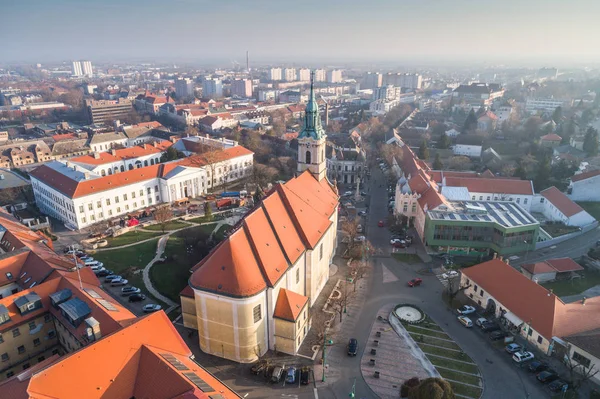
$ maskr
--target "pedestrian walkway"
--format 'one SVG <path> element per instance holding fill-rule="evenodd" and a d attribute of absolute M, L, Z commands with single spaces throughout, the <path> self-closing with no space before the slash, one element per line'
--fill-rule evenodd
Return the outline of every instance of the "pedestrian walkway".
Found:
<path fill-rule="evenodd" d="M 144 284 L 149 292 L 157 299 L 165 303 L 171 308 L 178 305 L 166 297 L 156 290 L 152 284 L 150 277 L 150 270 L 156 261 L 162 260 L 162 255 L 163 253 L 170 234 L 167 234 L 159 239 L 158 243 L 155 257 L 144 267 L 143 272 L 143 280 Z"/>

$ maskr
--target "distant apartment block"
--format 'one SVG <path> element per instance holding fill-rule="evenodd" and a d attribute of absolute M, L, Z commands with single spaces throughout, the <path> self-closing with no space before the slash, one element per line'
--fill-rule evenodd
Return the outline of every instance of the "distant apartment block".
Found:
<path fill-rule="evenodd" d="M 327 82 L 332 83 L 338 83 L 342 82 L 342 72 L 341 70 L 333 69 L 335 70 L 331 70 L 327 71 Z"/>
<path fill-rule="evenodd" d="M 105 123 L 123 118 L 131 113 L 132 109 L 132 101 L 125 99 L 121 99 L 117 100 L 102 100 L 98 101 L 92 100 L 86 100 L 85 103 L 87 110 L 90 123 Z"/>
<path fill-rule="evenodd" d="M 373 89 L 373 100 L 378 100 L 382 99 L 387 101 L 398 100 L 400 99 L 401 91 L 401 87 L 395 87 L 390 85 L 386 85 L 388 86 L 378 87 Z"/>
<path fill-rule="evenodd" d="M 83 74 L 81 63 L 80 61 L 73 61 L 72 64 L 72 75 L 75 76 L 82 76 Z"/>
<path fill-rule="evenodd" d="M 282 79 L 282 69 L 280 68 L 272 68 L 271 67 L 269 76 L 271 81 L 281 81 Z"/>
<path fill-rule="evenodd" d="M 382 74 L 380 73 L 366 72 L 363 78 L 363 81 L 361 85 L 361 89 L 375 89 L 381 87 L 383 83 Z M 389 84 L 392 85 L 394 84 Z"/>
<path fill-rule="evenodd" d="M 88 77 L 94 76 L 93 75 L 92 63 L 89 61 L 81 61 L 81 65 L 83 74 L 84 75 Z"/>
<path fill-rule="evenodd" d="M 418 74 L 414 73 L 389 73 L 383 76 L 383 85 L 391 85 L 403 88 L 420 89 L 422 85 L 422 76 Z"/>
<path fill-rule="evenodd" d="M 296 80 L 296 75 L 297 73 L 295 68 L 285 68 L 284 71 L 285 81 L 291 82 Z"/>
<path fill-rule="evenodd" d="M 203 97 L 208 98 L 218 98 L 223 97 L 223 86 L 221 80 L 217 78 L 206 78 L 203 82 L 202 89 L 203 87 Z"/>
<path fill-rule="evenodd" d="M 297 77 L 298 81 L 310 81 L 310 70 L 307 68 L 302 68 L 298 70 L 298 72 Z"/>
<path fill-rule="evenodd" d="M 179 78 L 175 80 L 175 87 L 176 95 L 178 99 L 190 97 L 194 95 L 194 83 L 192 79 L 186 78 Z"/>
<path fill-rule="evenodd" d="M 491 84 L 483 83 L 473 83 L 469 85 L 462 84 L 453 91 L 453 98 L 458 101 L 463 101 L 467 104 L 475 106 L 491 106 L 494 100 L 503 97 L 504 93 L 504 89 L 501 85 L 490 83 Z"/>
<path fill-rule="evenodd" d="M 237 96 L 241 97 L 248 98 L 252 97 L 252 81 L 248 79 L 236 79 L 231 82 L 231 96 Z"/>
<path fill-rule="evenodd" d="M 319 69 L 315 70 L 315 82 L 325 82 L 327 78 L 327 75 L 325 70 L 323 69 Z"/>
<path fill-rule="evenodd" d="M 532 113 L 537 111 L 552 112 L 558 107 L 568 107 L 572 106 L 572 100 L 551 98 L 528 98 L 526 101 L 526 111 Z"/>

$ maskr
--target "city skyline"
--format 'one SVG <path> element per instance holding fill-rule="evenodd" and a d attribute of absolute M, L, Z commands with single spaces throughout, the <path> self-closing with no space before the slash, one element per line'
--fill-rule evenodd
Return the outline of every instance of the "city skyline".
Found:
<path fill-rule="evenodd" d="M 583 0 L 575 3 L 533 0 L 524 4 L 511 0 L 503 2 L 501 7 L 473 7 L 473 3 L 461 0 L 453 2 L 432 1 L 418 4 L 384 1 L 375 4 L 351 0 L 343 2 L 333 1 L 322 4 L 314 0 L 307 0 L 301 4 L 260 0 L 249 3 L 237 1 L 211 3 L 177 0 L 165 13 L 164 4 L 155 0 L 120 3 L 115 0 L 80 2 L 65 0 L 50 3 L 36 0 L 26 3 L 19 2 L 4 4 L 5 38 L 1 46 L 4 62 L 51 62 L 82 59 L 113 61 L 139 60 L 185 62 L 229 62 L 234 60 L 243 64 L 246 50 L 250 51 L 251 61 L 258 63 L 279 62 L 438 62 L 495 62 L 512 63 L 551 62 L 556 64 L 600 62 L 600 53 L 592 43 L 600 34 L 600 28 L 594 22 L 594 16 L 600 12 L 600 4 Z M 565 15 L 578 24 L 565 23 Z M 23 20 L 28 22 L 28 28 L 23 30 Z"/>

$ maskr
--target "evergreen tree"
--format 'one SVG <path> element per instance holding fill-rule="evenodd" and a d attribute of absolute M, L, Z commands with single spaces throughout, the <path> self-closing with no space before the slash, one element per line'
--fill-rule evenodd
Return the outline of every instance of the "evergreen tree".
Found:
<path fill-rule="evenodd" d="M 253 197 L 254 203 L 257 204 L 261 201 L 264 196 L 264 193 L 261 187 L 259 186 L 257 186 L 255 193 Z"/>
<path fill-rule="evenodd" d="M 209 201 L 206 201 L 204 204 L 204 214 L 205 218 L 207 221 L 211 221 L 213 217 L 212 214 L 212 209 Z"/>
<path fill-rule="evenodd" d="M 551 170 L 550 157 L 544 157 L 542 161 L 540 162 L 535 179 L 534 180 L 534 185 L 537 192 L 539 192 L 549 187 L 550 185 Z"/>
<path fill-rule="evenodd" d="M 556 123 L 560 123 L 562 116 L 562 107 L 560 106 L 558 106 L 555 110 L 552 116 L 552 120 Z"/>
<path fill-rule="evenodd" d="M 477 128 L 477 118 L 473 109 L 471 109 L 465 121 L 463 126 L 462 133 L 470 133 L 474 132 Z"/>
<path fill-rule="evenodd" d="M 443 165 L 441 161 L 439 153 L 436 153 L 436 155 L 432 166 L 434 170 L 439 170 L 443 169 Z"/>
<path fill-rule="evenodd" d="M 428 144 L 425 138 L 423 140 L 419 149 L 418 155 L 420 159 L 425 160 L 429 159 L 429 151 Z"/>
<path fill-rule="evenodd" d="M 583 150 L 590 156 L 594 156 L 598 154 L 599 147 L 598 138 L 598 131 L 590 126 L 585 135 L 583 145 Z"/>
<path fill-rule="evenodd" d="M 442 133 L 439 141 L 438 142 L 438 148 L 442 149 L 446 149 L 449 148 L 450 144 L 450 138 L 446 135 L 445 131 L 444 133 Z"/>

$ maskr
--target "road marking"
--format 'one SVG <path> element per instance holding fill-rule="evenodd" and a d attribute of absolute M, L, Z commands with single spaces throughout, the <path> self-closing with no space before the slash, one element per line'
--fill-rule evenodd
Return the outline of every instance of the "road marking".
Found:
<path fill-rule="evenodd" d="M 315 399 L 318 399 L 318 395 L 317 388 L 314 388 L 314 395 Z"/>
<path fill-rule="evenodd" d="M 383 282 L 384 284 L 387 283 L 399 281 L 399 280 L 383 263 L 381 263 L 383 274 Z"/>

